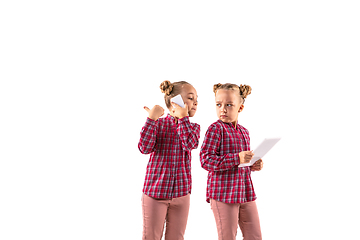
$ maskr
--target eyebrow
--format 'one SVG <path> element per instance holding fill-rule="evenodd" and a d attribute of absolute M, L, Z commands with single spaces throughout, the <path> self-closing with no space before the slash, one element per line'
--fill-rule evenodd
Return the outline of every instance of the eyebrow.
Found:
<path fill-rule="evenodd" d="M 221 100 L 217 100 L 216 103 L 221 103 L 222 101 Z M 225 102 L 228 103 L 235 103 L 231 101 L 227 101 L 229 102 Z"/>
<path fill-rule="evenodd" d="M 188 95 L 196 95 L 193 93 L 188 93 Z M 198 98 L 198 95 L 197 96 Z"/>

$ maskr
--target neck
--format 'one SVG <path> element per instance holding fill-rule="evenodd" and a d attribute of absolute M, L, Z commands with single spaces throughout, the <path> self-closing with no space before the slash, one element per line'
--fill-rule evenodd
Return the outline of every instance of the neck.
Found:
<path fill-rule="evenodd" d="M 235 129 L 236 129 L 237 124 L 238 120 L 238 116 L 234 122 L 232 122 L 232 123 Z"/>

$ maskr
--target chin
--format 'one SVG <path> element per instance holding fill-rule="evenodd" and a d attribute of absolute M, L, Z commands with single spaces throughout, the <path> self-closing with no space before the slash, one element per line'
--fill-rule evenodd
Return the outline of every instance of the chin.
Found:
<path fill-rule="evenodd" d="M 188 113 L 189 117 L 193 117 L 194 116 L 196 112 L 191 111 Z"/>
<path fill-rule="evenodd" d="M 219 116 L 219 120 L 221 120 L 223 122 L 227 123 L 231 123 L 232 121 L 228 118 L 220 118 Z"/>
<path fill-rule="evenodd" d="M 226 123 L 230 123 L 231 121 L 224 119 L 222 119 L 220 118 L 221 121 Z"/>

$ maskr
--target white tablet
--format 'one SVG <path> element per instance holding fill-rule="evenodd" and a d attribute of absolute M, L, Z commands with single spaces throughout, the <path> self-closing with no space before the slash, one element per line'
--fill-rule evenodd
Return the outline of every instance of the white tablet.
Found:
<path fill-rule="evenodd" d="M 251 166 L 258 160 L 264 157 L 266 153 L 270 151 L 270 149 L 282 138 L 265 138 L 260 145 L 253 151 L 254 155 L 250 162 L 249 163 L 241 164 L 240 163 L 239 167 Z"/>

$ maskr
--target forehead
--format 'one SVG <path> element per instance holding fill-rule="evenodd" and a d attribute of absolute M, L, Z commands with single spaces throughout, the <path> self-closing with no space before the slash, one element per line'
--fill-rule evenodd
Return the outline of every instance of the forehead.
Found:
<path fill-rule="evenodd" d="M 184 84 L 183 86 L 182 84 L 182 92 L 185 94 L 193 94 L 197 96 L 197 94 L 196 90 L 192 85 L 188 84 Z"/>
<path fill-rule="evenodd" d="M 235 90 L 231 90 L 221 89 L 216 92 L 215 100 L 217 101 L 226 102 L 238 102 L 240 98 L 239 92 Z"/>

